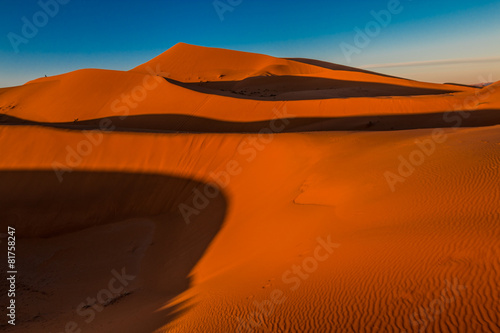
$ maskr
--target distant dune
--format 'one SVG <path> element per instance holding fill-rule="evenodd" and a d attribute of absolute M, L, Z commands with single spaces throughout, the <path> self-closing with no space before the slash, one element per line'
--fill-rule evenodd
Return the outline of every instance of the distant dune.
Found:
<path fill-rule="evenodd" d="M 21 86 L 0 89 L 0 229 L 16 226 L 18 267 L 17 325 L 0 327 L 6 332 L 63 332 L 69 329 L 96 332 L 500 332 L 500 204 L 500 81 L 483 87 L 419 82 L 309 59 L 287 59 L 180 43 L 153 59 L 128 71 L 87 69 L 31 81 Z"/>

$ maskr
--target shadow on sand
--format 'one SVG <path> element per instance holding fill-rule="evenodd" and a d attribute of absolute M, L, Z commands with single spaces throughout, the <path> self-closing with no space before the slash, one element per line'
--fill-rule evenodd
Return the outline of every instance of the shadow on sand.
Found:
<path fill-rule="evenodd" d="M 303 117 L 280 119 L 278 125 L 286 125 L 280 132 L 285 133 L 334 131 L 379 131 L 408 130 L 430 128 L 475 127 L 493 126 L 500 124 L 500 109 L 486 109 L 484 110 L 464 111 L 460 113 L 456 111 L 416 114 L 378 115 L 331 117 Z M 114 131 L 133 132 L 148 132 L 171 133 L 175 132 L 188 133 L 257 133 L 264 129 L 274 128 L 275 119 L 252 122 L 245 122 L 225 121 L 187 115 L 175 114 L 158 114 L 156 115 L 139 115 L 129 116 L 123 119 L 119 117 L 110 117 L 106 118 L 114 127 Z M 67 123 L 40 123 L 24 120 L 6 115 L 0 116 L 0 125 L 33 125 L 76 130 L 100 130 L 99 125 L 102 119 L 96 119 Z"/>
<path fill-rule="evenodd" d="M 216 188 L 192 179 L 156 174 L 75 171 L 65 174 L 61 183 L 52 170 L 0 171 L 0 228 L 6 231 L 8 226 L 16 228 L 18 268 L 19 273 L 17 303 L 19 309 L 17 330 L 62 332 L 66 322 L 72 322 L 85 331 L 108 332 L 119 327 L 121 332 L 154 331 L 178 317 L 192 305 L 188 300 L 173 306 L 165 305 L 191 287 L 190 273 L 223 225 L 228 203 L 224 193 Z M 112 298 L 104 291 L 120 289 L 115 277 L 122 271 L 133 278 L 120 293 L 113 292 Z M 180 205 L 190 213 L 181 214 Z"/>
<path fill-rule="evenodd" d="M 238 81 L 181 82 L 169 78 L 165 78 L 169 83 L 200 93 L 244 99 L 271 101 L 283 101 L 329 99 L 338 99 L 366 97 L 422 96 L 427 95 L 441 95 L 456 92 L 461 90 L 439 90 L 373 82 L 350 81 L 315 77 L 289 76 L 263 76 L 251 77 Z"/>

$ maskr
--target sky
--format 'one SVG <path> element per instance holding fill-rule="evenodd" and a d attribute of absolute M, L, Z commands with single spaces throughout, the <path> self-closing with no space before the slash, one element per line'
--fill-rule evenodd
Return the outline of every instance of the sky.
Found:
<path fill-rule="evenodd" d="M 45 75 L 49 76 L 85 68 L 128 70 L 151 59 L 179 42 L 259 53 L 280 57 L 297 57 L 312 58 L 418 80 L 440 82 L 474 83 L 500 80 L 500 0 L 465 1 L 461 0 L 360 0 L 352 1 L 318 0 L 314 1 L 276 0 L 146 0 L 139 1 L 72 0 L 0 0 L 0 87 L 15 86 Z"/>

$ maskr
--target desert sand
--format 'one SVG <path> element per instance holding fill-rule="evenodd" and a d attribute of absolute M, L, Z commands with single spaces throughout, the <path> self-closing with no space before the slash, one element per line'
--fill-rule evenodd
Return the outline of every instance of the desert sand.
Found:
<path fill-rule="evenodd" d="M 500 223 L 500 82 L 481 88 L 450 84 L 425 83 L 307 59 L 287 59 L 180 43 L 148 62 L 128 71 L 88 69 L 35 80 L 20 86 L 0 89 L 0 230 L 16 227 L 18 278 L 16 327 L 2 326 L 8 332 L 500 332 Z"/>

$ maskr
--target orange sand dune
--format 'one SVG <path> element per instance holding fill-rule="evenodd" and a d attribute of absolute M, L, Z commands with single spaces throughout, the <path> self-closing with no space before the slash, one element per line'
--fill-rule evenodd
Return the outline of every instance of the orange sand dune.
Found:
<path fill-rule="evenodd" d="M 271 110 L 285 107 L 296 117 L 325 117 L 367 115 L 379 115 L 399 113 L 429 113 L 464 109 L 464 104 L 471 96 L 475 99 L 480 92 L 479 88 L 424 83 L 359 72 L 327 69 L 288 60 L 240 52 L 206 48 L 178 44 L 160 56 L 130 72 L 88 69 L 33 81 L 19 87 L 10 88 L 0 95 L 0 113 L 27 120 L 47 122 L 64 122 L 118 116 L 154 114 L 184 114 L 227 121 L 259 121 L 277 117 Z M 170 73 L 198 73 L 206 70 L 214 72 L 214 76 L 201 77 L 193 82 L 211 81 L 203 84 L 215 87 L 200 93 L 183 85 L 163 78 L 168 78 L 187 83 L 189 78 Z M 236 92 L 214 91 L 218 88 L 228 90 L 215 81 L 226 69 L 240 73 L 223 77 L 223 82 L 244 80 L 247 84 L 234 88 Z M 259 78 L 263 73 L 249 73 L 248 66 L 259 67 L 272 65 L 283 69 L 270 73 L 281 77 Z M 291 84 L 290 75 L 300 82 L 299 86 Z M 262 91 L 256 91 L 256 86 L 264 84 Z M 227 51 L 227 61 L 220 55 Z M 243 95 L 248 95 L 246 101 L 239 100 Z M 370 96 L 375 98 L 346 98 Z M 41 105 L 48 111 L 40 112 Z M 253 91 L 247 91 L 251 82 Z M 407 95 L 419 95 L 411 99 Z"/>
<path fill-rule="evenodd" d="M 179 44 L 158 57 L 130 71 L 82 70 L 0 90 L 0 229 L 16 226 L 18 267 L 17 325 L 0 327 L 7 332 L 308 332 L 500 332 L 499 262 L 500 209 L 500 82 L 481 89 L 423 83 L 304 60 L 281 59 L 260 55 Z M 245 94 L 274 89 L 277 96 L 232 96 L 217 90 L 242 88 Z M 143 99 L 122 100 L 142 87 L 146 93 Z M 336 88 L 359 94 L 348 98 L 334 97 Z M 146 73 L 158 64 L 161 74 Z M 320 99 L 315 88 L 325 91 Z"/>
<path fill-rule="evenodd" d="M 349 67 L 302 59 L 284 59 L 258 54 L 214 48 L 209 48 L 179 43 L 159 56 L 131 70 L 150 74 L 153 71 L 160 72 L 167 77 L 180 81 L 189 82 L 242 80 L 250 77 L 291 75 L 298 76 L 309 76 L 352 81 L 380 82 L 382 80 L 387 83 L 420 87 L 434 88 L 443 90 L 460 88 L 459 86 L 434 84 L 414 81 L 387 76 L 376 73 L 360 70 L 354 70 Z M 472 91 L 464 86 L 458 91 Z"/>

